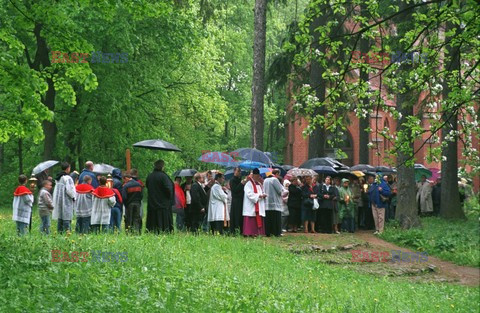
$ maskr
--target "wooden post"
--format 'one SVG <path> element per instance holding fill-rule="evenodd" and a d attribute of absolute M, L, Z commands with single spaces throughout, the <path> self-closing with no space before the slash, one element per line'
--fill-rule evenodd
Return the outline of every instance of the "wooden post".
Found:
<path fill-rule="evenodd" d="M 130 149 L 126 149 L 126 170 L 129 171 L 131 170 L 131 158 Z"/>

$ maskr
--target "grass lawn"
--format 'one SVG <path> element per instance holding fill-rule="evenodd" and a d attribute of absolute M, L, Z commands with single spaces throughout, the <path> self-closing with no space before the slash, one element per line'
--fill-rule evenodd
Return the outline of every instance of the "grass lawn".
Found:
<path fill-rule="evenodd" d="M 348 268 L 336 267 L 291 252 L 265 238 L 253 239 L 204 235 L 194 236 L 184 234 L 128 236 L 118 234 L 78 236 L 54 235 L 47 237 L 41 236 L 38 231 L 38 216 L 34 216 L 34 224 L 32 234 L 22 238 L 16 236 L 10 210 L 1 210 L 0 215 L 0 312 L 7 312 L 201 312 L 478 312 L 479 298 L 479 288 L 468 287 L 442 283 L 416 283 L 392 280 L 388 277 L 362 274 Z M 99 250 L 111 252 L 126 252 L 129 259 L 125 262 L 93 262 L 91 255 L 86 262 L 51 262 L 51 251 L 54 249 L 70 252 Z M 288 238 L 289 243 L 294 243 L 295 239 Z"/>
<path fill-rule="evenodd" d="M 404 230 L 400 228 L 394 222 L 388 225 L 381 237 L 383 239 L 405 247 L 420 251 L 426 251 L 429 255 L 433 255 L 445 260 L 461 265 L 480 267 L 480 231 L 478 217 L 470 216 L 467 221 L 449 221 L 436 217 L 427 217 L 421 219 L 422 227 L 408 230 Z"/>

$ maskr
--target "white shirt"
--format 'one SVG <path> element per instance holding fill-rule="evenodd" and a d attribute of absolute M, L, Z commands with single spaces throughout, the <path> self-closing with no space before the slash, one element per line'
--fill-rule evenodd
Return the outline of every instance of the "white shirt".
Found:
<path fill-rule="evenodd" d="M 243 212 L 243 216 L 254 217 L 256 216 L 255 209 L 255 203 L 259 202 L 259 215 L 265 218 L 265 199 L 258 197 L 263 194 L 263 189 L 261 185 L 257 183 L 256 186 L 257 190 L 256 194 L 254 191 L 253 186 L 251 181 L 247 181 L 244 188 L 245 194 L 244 192 Z"/>

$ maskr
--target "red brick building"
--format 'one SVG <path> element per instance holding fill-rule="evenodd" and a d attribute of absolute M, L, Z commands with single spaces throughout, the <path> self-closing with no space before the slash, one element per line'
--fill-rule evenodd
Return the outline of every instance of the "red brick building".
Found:
<path fill-rule="evenodd" d="M 303 131 L 308 124 L 307 120 L 293 111 L 294 99 L 287 106 L 287 117 L 285 126 L 286 130 L 286 143 L 284 159 L 284 163 L 298 166 L 308 159 L 309 139 L 303 137 Z M 389 157 L 386 152 L 391 148 L 391 143 L 379 135 L 375 137 L 375 130 L 381 131 L 386 127 L 392 130 L 396 130 L 396 121 L 387 113 L 379 110 L 378 115 L 375 113 L 370 115 L 370 126 L 372 130 L 369 140 L 374 144 L 369 154 L 369 164 L 375 166 L 384 165 L 388 165 L 386 161 Z M 352 111 L 349 115 L 351 123 L 348 125 L 346 133 L 343 137 L 344 143 L 340 148 L 347 154 L 348 158 L 339 160 L 349 166 L 351 166 L 359 163 L 359 120 Z M 438 146 L 439 142 L 427 142 L 422 148 L 421 146 L 430 136 L 426 133 L 414 143 L 415 151 L 419 150 L 416 155 L 416 163 L 420 163 L 429 168 L 441 170 L 441 164 L 437 162 L 428 163 L 427 158 L 428 148 Z M 335 150 L 324 143 L 317 144 L 324 144 L 326 156 L 330 156 L 335 158 Z M 422 120 L 422 124 L 425 128 L 429 128 L 429 117 L 425 114 Z M 458 159 L 462 159 L 463 142 L 459 141 L 458 146 Z M 475 192 L 479 192 L 480 178 L 478 177 L 474 179 Z M 479 141 L 474 135 L 472 141 L 474 146 L 479 147 Z M 289 89 L 290 94 L 294 84 L 290 84 Z M 389 105 L 395 106 L 395 102 L 387 103 Z M 376 82 L 371 83 L 375 89 Z M 394 157 L 389 158 L 395 161 Z M 469 171 L 468 165 L 466 170 Z M 418 100 L 421 101 L 422 97 Z"/>

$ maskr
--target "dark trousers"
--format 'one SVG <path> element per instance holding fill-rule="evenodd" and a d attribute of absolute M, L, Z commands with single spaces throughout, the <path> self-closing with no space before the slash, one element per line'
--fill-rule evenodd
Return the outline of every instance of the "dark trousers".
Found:
<path fill-rule="evenodd" d="M 59 233 L 63 233 L 65 231 L 70 231 L 71 229 L 71 222 L 70 220 L 66 220 L 58 219 L 57 228 L 57 232 Z"/>
<path fill-rule="evenodd" d="M 344 217 L 342 223 L 342 229 L 349 232 L 353 233 L 355 230 L 355 221 L 354 217 Z"/>
<path fill-rule="evenodd" d="M 90 225 L 91 217 L 89 216 L 85 217 L 77 217 L 77 220 L 75 230 L 78 233 L 82 234 L 86 234 L 88 233 L 90 229 Z"/>
<path fill-rule="evenodd" d="M 266 236 L 280 236 L 282 233 L 282 229 L 281 224 L 282 226 L 281 212 L 279 211 L 268 210 L 266 211 L 265 224 L 265 232 Z"/>
<path fill-rule="evenodd" d="M 187 230 L 191 229 L 191 214 L 190 212 L 191 208 L 191 204 L 187 204 L 184 210 L 185 214 L 184 221 L 184 225 L 186 229 Z"/>
<path fill-rule="evenodd" d="M 203 222 L 204 216 L 204 214 L 203 213 L 195 212 L 189 212 L 190 220 L 190 225 L 191 223 L 190 229 L 193 233 L 197 233 L 199 230 Z"/>
<path fill-rule="evenodd" d="M 333 210 L 331 209 L 324 208 L 320 208 L 317 213 L 317 218 L 316 227 L 318 227 L 318 232 L 325 233 L 332 233 L 333 229 L 332 230 L 333 222 Z"/>
<path fill-rule="evenodd" d="M 210 223 L 210 227 L 213 235 L 214 234 L 216 233 L 214 232 L 218 232 L 223 235 L 224 233 L 224 221 L 213 221 L 211 222 Z"/>
<path fill-rule="evenodd" d="M 118 207 L 115 206 L 111 208 L 111 215 L 110 224 L 110 228 L 112 231 L 113 232 L 116 228 L 119 232 L 121 229 L 121 225 L 122 209 Z"/>
<path fill-rule="evenodd" d="M 141 203 L 139 202 L 131 202 L 133 203 L 129 203 L 125 210 L 125 227 L 126 231 L 131 232 L 131 231 L 136 232 L 140 234 L 141 233 L 142 225 L 142 220 L 140 215 L 141 207 Z"/>

